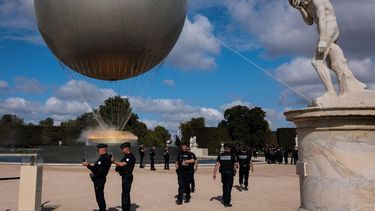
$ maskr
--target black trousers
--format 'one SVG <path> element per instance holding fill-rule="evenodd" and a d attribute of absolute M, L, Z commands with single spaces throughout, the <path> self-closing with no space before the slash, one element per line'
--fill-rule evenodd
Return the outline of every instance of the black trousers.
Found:
<path fill-rule="evenodd" d="M 131 205 L 130 195 L 131 187 L 133 180 L 133 176 L 132 174 L 122 175 L 122 210 L 125 211 L 130 211 Z"/>
<path fill-rule="evenodd" d="M 248 184 L 249 173 L 250 167 L 248 166 L 240 166 L 239 175 L 239 183 L 240 185 L 244 184 L 247 188 Z"/>
<path fill-rule="evenodd" d="M 151 170 L 154 170 L 155 169 L 154 162 L 154 158 L 150 158 L 151 166 Z"/>
<path fill-rule="evenodd" d="M 164 168 L 165 170 L 169 170 L 169 158 L 165 158 L 164 161 Z"/>
<path fill-rule="evenodd" d="M 234 172 L 230 170 L 225 170 L 221 172 L 221 176 L 222 186 L 223 193 L 222 197 L 224 204 L 230 204 L 231 200 L 231 194 L 234 178 Z"/>
<path fill-rule="evenodd" d="M 195 172 L 193 168 L 190 172 L 190 182 L 189 187 L 191 183 L 191 190 L 195 190 L 195 181 L 194 176 Z"/>
<path fill-rule="evenodd" d="M 179 186 L 178 191 L 178 195 L 177 200 L 182 201 L 183 198 L 183 194 L 186 193 L 186 199 L 190 199 L 191 198 L 190 193 L 190 181 L 191 181 L 190 177 L 191 173 L 189 171 L 185 172 L 178 171 L 177 173 L 178 175 L 178 184 Z"/>
<path fill-rule="evenodd" d="M 104 189 L 106 181 L 106 179 L 98 178 L 94 178 L 94 185 L 96 200 L 99 207 L 99 211 L 105 211 L 106 209 L 106 204 L 104 196 Z"/>
<path fill-rule="evenodd" d="M 140 158 L 140 168 L 143 168 L 144 155 L 141 155 Z"/>

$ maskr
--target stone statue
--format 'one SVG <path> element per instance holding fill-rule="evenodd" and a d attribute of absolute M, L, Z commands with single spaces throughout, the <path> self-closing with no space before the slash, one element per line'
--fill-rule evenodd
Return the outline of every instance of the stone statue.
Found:
<path fill-rule="evenodd" d="M 194 136 L 190 138 L 190 147 L 193 148 L 195 147 L 196 149 L 198 146 L 198 145 L 196 141 L 196 136 Z"/>
<path fill-rule="evenodd" d="M 362 92 L 366 87 L 366 85 L 356 79 L 348 66 L 347 61 L 342 50 L 338 44 L 336 43 L 340 34 L 333 5 L 331 4 L 330 0 L 288 0 L 291 6 L 299 10 L 302 15 L 304 21 L 309 25 L 316 23 L 319 35 L 319 39 L 316 50 L 315 57 L 312 63 L 323 83 L 326 89 L 326 93 L 320 97 L 314 100 L 312 104 L 319 105 L 323 105 L 326 103 L 332 103 L 332 99 L 350 94 L 356 92 Z M 330 70 L 336 74 L 338 80 L 339 90 L 338 96 L 333 86 L 330 75 Z"/>

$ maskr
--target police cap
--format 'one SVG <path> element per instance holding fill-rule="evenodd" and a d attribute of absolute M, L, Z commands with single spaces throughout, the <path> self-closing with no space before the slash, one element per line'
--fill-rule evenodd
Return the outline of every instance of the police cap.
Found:
<path fill-rule="evenodd" d="M 97 147 L 97 149 L 103 148 L 107 148 L 109 146 L 106 144 L 98 144 Z"/>
<path fill-rule="evenodd" d="M 229 143 L 225 143 L 224 146 L 224 148 L 231 148 L 231 145 Z"/>
<path fill-rule="evenodd" d="M 126 143 L 121 144 L 120 148 L 122 149 L 126 147 L 130 148 L 131 144 L 128 142 L 124 142 Z"/>

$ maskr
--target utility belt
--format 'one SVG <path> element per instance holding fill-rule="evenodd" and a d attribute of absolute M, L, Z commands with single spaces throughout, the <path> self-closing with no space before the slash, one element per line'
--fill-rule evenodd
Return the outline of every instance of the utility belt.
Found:
<path fill-rule="evenodd" d="M 100 177 L 96 176 L 92 173 L 89 174 L 89 175 L 92 182 L 95 182 L 95 180 L 106 180 L 106 177 Z"/>

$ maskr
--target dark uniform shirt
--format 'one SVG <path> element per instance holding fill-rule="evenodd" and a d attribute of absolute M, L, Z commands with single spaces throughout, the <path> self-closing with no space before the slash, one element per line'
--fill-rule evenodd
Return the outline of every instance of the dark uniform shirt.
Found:
<path fill-rule="evenodd" d="M 184 161 L 193 159 L 193 153 L 189 152 L 185 151 L 187 152 L 185 152 L 182 151 L 178 153 L 176 160 L 177 163 L 178 161 L 178 170 L 182 172 L 189 172 L 191 170 L 191 166 L 190 164 L 184 165 L 183 164 Z"/>
<path fill-rule="evenodd" d="M 154 159 L 155 155 L 155 150 L 153 149 L 151 149 L 149 153 L 150 155 L 150 159 Z"/>
<path fill-rule="evenodd" d="M 247 149 L 245 152 L 239 151 L 237 158 L 238 158 L 238 163 L 239 161 L 240 166 L 249 167 L 251 159 L 251 155 L 248 151 Z"/>
<path fill-rule="evenodd" d="M 121 167 L 117 166 L 115 170 L 121 175 L 121 176 L 126 175 L 132 174 L 136 160 L 135 156 L 131 153 L 127 154 L 124 154 L 124 156 L 121 160 L 120 162 L 125 162 L 126 164 L 125 166 Z"/>
<path fill-rule="evenodd" d="M 191 163 L 189 164 L 190 170 L 191 170 L 195 171 L 194 170 L 195 163 Z M 197 159 L 196 155 L 194 154 L 196 153 L 190 152 L 192 154 L 192 158 L 196 161 Z"/>
<path fill-rule="evenodd" d="M 230 152 L 222 152 L 217 158 L 217 162 L 221 163 L 220 164 L 220 172 L 225 171 L 233 171 L 234 169 L 234 165 L 237 161 L 235 154 L 234 154 Z"/>
<path fill-rule="evenodd" d="M 107 154 L 102 154 L 104 155 L 100 155 L 99 159 L 95 162 L 93 166 L 87 166 L 88 169 L 93 173 L 95 178 L 99 178 L 102 179 L 106 178 L 106 177 L 111 166 L 111 157 Z"/>
<path fill-rule="evenodd" d="M 139 153 L 141 156 L 145 156 L 144 155 L 143 147 L 139 147 Z"/>
<path fill-rule="evenodd" d="M 169 151 L 168 150 L 164 150 L 163 153 L 163 155 L 165 159 L 169 159 Z"/>

